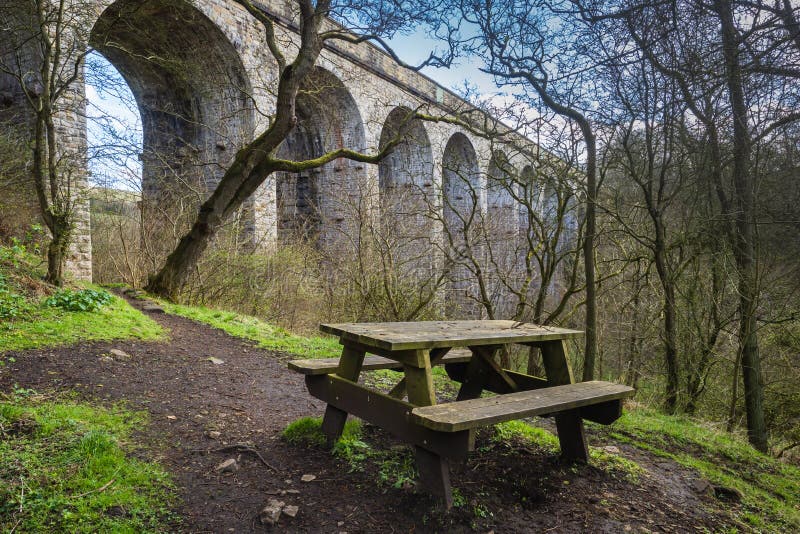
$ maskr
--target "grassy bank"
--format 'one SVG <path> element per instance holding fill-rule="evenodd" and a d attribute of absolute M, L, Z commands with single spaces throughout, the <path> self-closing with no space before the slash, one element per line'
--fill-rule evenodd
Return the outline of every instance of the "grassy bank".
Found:
<path fill-rule="evenodd" d="M 27 252 L 23 246 L 17 245 L 8 247 L 0 247 L 0 354 L 12 351 L 64 345 L 80 342 L 126 339 L 156 340 L 165 338 L 166 333 L 157 323 L 130 306 L 123 299 L 110 295 L 100 288 L 89 284 L 74 284 L 71 289 L 58 291 L 42 282 L 43 268 L 40 258 Z"/>
<path fill-rule="evenodd" d="M 137 460 L 131 457 L 131 431 L 146 423 L 144 415 L 118 407 L 107 409 L 74 402 L 69 399 L 49 398 L 27 390 L 18 390 L 12 394 L 0 398 L 0 532 L 164 532 L 174 520 L 169 510 L 174 501 L 168 476 L 157 464 Z"/>
<path fill-rule="evenodd" d="M 657 456 L 670 459 L 694 471 L 717 487 L 734 490 L 740 497 L 742 506 L 733 510 L 740 520 L 763 532 L 800 532 L 800 468 L 760 453 L 751 447 L 744 438 L 727 433 L 686 417 L 664 415 L 654 410 L 641 408 L 627 411 L 624 416 L 611 427 L 596 426 L 598 430 L 619 441 L 627 443 Z"/>
<path fill-rule="evenodd" d="M 159 302 L 164 308 L 166 312 L 192 319 L 222 330 L 233 336 L 253 341 L 261 348 L 274 351 L 283 352 L 306 358 L 317 358 L 338 357 L 341 353 L 341 347 L 336 339 L 331 337 L 306 337 L 296 335 L 256 318 L 231 312 L 211 309 L 203 307 L 197 307 L 174 304 L 166 302 Z"/>

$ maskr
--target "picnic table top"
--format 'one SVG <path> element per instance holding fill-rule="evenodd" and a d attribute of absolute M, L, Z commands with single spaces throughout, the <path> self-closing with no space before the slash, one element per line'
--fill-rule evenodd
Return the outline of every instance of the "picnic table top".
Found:
<path fill-rule="evenodd" d="M 353 341 L 369 347 L 374 347 L 392 351 L 466 346 L 493 345 L 567 339 L 582 336 L 582 331 L 503 320 L 466 320 L 462 321 L 428 321 L 404 322 L 322 324 L 319 329 L 325 333 L 336 335 L 345 340 Z"/>

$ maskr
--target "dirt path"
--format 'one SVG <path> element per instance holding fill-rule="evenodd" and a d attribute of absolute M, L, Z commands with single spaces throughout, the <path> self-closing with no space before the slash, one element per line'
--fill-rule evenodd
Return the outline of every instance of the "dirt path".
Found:
<path fill-rule="evenodd" d="M 286 369 L 285 359 L 211 328 L 177 316 L 154 314 L 153 318 L 172 331 L 168 343 L 125 342 L 84 344 L 61 349 L 22 352 L 0 376 L 0 390 L 8 390 L 15 383 L 40 390 L 59 389 L 79 391 L 86 399 L 125 400 L 131 408 L 149 411 L 152 424 L 141 433 L 148 449 L 142 453 L 159 461 L 172 473 L 184 502 L 178 512 L 184 518 L 180 529 L 191 532 L 429 532 L 433 531 L 526 532 L 683 532 L 723 530 L 729 520 L 705 509 L 711 498 L 692 492 L 692 476 L 671 462 L 653 461 L 640 453 L 622 446 L 623 454 L 640 462 L 649 472 L 635 484 L 590 466 L 575 468 L 561 465 L 553 456 L 501 446 L 488 453 L 477 453 L 452 475 L 465 504 L 448 514 L 432 509 L 434 502 L 412 490 L 380 487 L 373 468 L 352 472 L 324 451 L 288 445 L 279 438 L 282 428 L 300 416 L 322 414 L 323 405 L 307 395 L 302 379 Z M 283 517 L 275 528 L 262 525 L 257 517 L 268 499 L 275 498 L 300 507 L 296 518 Z M 215 450 L 240 442 L 250 442 L 277 472 L 266 466 L 252 453 L 241 453 L 239 471 L 224 474 L 216 471 L 215 466 L 239 453 Z M 369 429 L 370 438 L 389 447 L 392 441 L 379 430 Z M 110 349 L 120 349 L 130 356 L 108 356 Z M 303 473 L 316 475 L 314 482 L 300 482 Z M 208 358 L 223 360 L 219 365 Z"/>

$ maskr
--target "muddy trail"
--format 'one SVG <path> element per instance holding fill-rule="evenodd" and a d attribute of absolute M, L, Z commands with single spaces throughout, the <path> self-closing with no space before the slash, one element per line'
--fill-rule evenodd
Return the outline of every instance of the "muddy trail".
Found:
<path fill-rule="evenodd" d="M 636 481 L 592 466 L 563 466 L 554 455 L 512 444 L 491 444 L 484 438 L 466 464 L 454 467 L 452 477 L 461 504 L 448 513 L 410 483 L 397 488 L 378 482 L 378 466 L 368 464 L 355 470 L 323 449 L 288 444 L 279 436 L 288 423 L 302 416 L 321 416 L 325 406 L 307 394 L 302 377 L 286 369 L 287 355 L 265 351 L 220 331 L 185 318 L 144 310 L 171 332 L 169 342 L 139 342 L 87 343 L 63 348 L 18 352 L 0 375 L 0 390 L 9 391 L 14 384 L 42 391 L 77 391 L 80 398 L 107 403 L 124 401 L 130 409 L 148 411 L 151 423 L 139 432 L 137 455 L 158 461 L 172 474 L 180 499 L 175 530 L 186 532 L 517 532 L 675 532 L 720 531 L 734 525 L 712 496 L 700 490 L 696 476 L 672 462 L 653 458 L 627 445 L 592 442 L 598 445 L 616 445 L 622 455 L 637 462 L 646 471 Z M 298 508 L 295 517 L 284 514 L 275 525 L 262 524 L 259 513 L 272 498 Z M 374 447 L 399 448 L 399 444 L 377 428 L 365 427 L 365 439 Z M 238 469 L 217 469 L 224 461 L 234 459 Z M 313 481 L 302 482 L 303 475 L 313 475 Z M 141 309 L 144 303 L 135 301 L 131 304 Z"/>

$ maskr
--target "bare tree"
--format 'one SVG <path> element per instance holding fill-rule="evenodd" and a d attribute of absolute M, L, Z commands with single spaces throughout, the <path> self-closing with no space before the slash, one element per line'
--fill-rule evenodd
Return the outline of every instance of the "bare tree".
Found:
<path fill-rule="evenodd" d="M 0 59 L 0 73 L 16 81 L 11 93 L 20 95 L 33 115 L 32 124 L 20 126 L 32 129 L 32 165 L 31 172 L 42 219 L 51 235 L 48 251 L 47 281 L 57 285 L 62 285 L 65 259 L 71 243 L 71 238 L 79 203 L 86 201 L 80 192 L 85 183 L 85 148 L 81 142 L 71 144 L 64 141 L 59 128 L 73 117 L 82 114 L 83 96 L 76 88 L 76 82 L 81 78 L 84 59 L 87 53 L 86 21 L 90 6 L 85 3 L 68 0 L 32 0 L 24 2 L 3 2 L 0 6 L 3 42 L 7 48 Z"/>
<path fill-rule="evenodd" d="M 595 128 L 592 121 L 587 96 L 592 94 L 592 79 L 589 71 L 592 58 L 581 51 L 579 28 L 557 20 L 560 15 L 549 1 L 512 1 L 508 2 L 453 2 L 453 7 L 459 10 L 465 25 L 471 27 L 462 35 L 455 31 L 450 32 L 451 39 L 460 43 L 466 52 L 481 57 L 484 61 L 483 70 L 494 76 L 500 85 L 519 89 L 517 96 L 535 108 L 542 104 L 566 121 L 576 125 L 583 145 L 583 157 L 580 165 L 585 206 L 582 248 L 585 285 L 585 344 L 583 374 L 584 380 L 590 380 L 594 375 L 597 350 L 596 328 L 597 318 L 595 260 L 596 209 L 597 187 L 597 152 Z"/>

